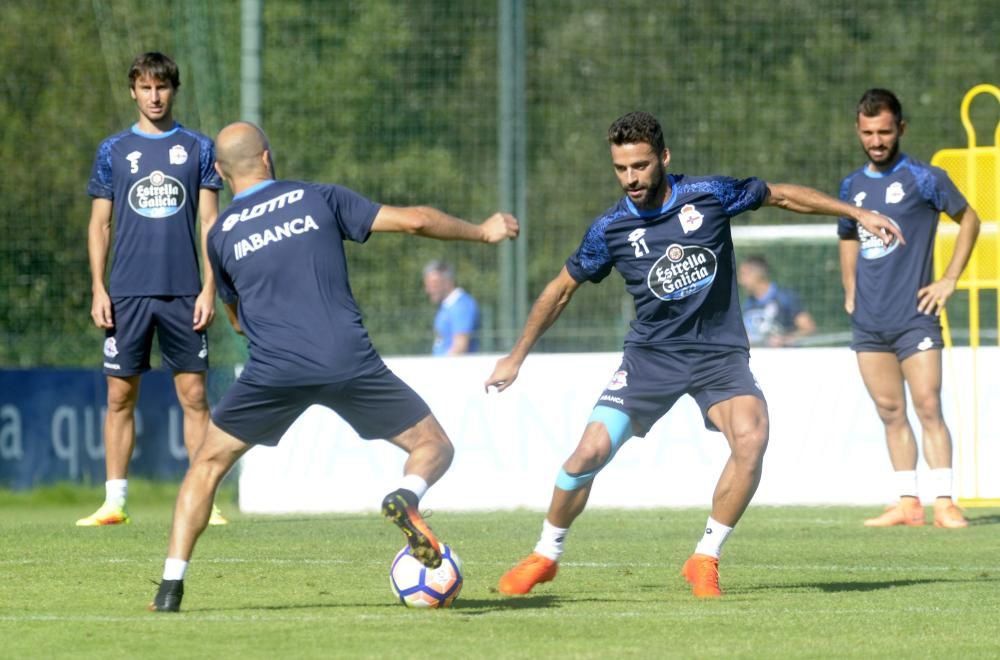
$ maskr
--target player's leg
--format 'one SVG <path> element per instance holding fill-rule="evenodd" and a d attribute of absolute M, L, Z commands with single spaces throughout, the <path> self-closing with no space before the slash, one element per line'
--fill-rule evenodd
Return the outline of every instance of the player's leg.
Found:
<path fill-rule="evenodd" d="M 107 378 L 107 408 L 103 428 L 106 472 L 106 498 L 100 508 L 92 514 L 77 521 L 77 526 L 98 526 L 130 523 L 130 518 L 127 512 L 128 468 L 135 446 L 135 411 L 140 391 L 140 375 L 148 370 L 153 328 L 148 297 L 112 298 L 115 327 L 107 331 L 103 346 L 103 371 Z"/>
<path fill-rule="evenodd" d="M 720 597 L 722 593 L 719 583 L 719 559 L 723 545 L 748 506 L 760 482 L 764 457 L 769 437 L 769 421 L 766 403 L 758 395 L 742 394 L 715 403 L 704 413 L 712 425 L 723 433 L 730 447 L 730 455 L 719 478 L 713 495 L 712 510 L 704 533 L 695 550 L 682 567 L 682 574 L 692 586 L 694 595 L 701 598 Z"/>
<path fill-rule="evenodd" d="M 898 503 L 879 516 L 864 521 L 865 526 L 878 527 L 900 525 L 919 526 L 924 524 L 924 514 L 918 495 L 916 472 L 918 452 L 915 437 L 907 416 L 903 372 L 895 353 L 872 351 L 858 351 L 857 359 L 862 379 L 884 426 L 888 450 L 900 499 Z"/>
<path fill-rule="evenodd" d="M 174 379 L 175 389 L 183 414 L 183 439 L 189 458 L 193 456 L 206 436 L 210 421 L 209 409 L 206 393 L 206 372 L 174 372 Z M 217 506 L 213 504 L 209 525 L 226 525 L 228 521 Z"/>
<path fill-rule="evenodd" d="M 717 521 L 731 528 L 739 521 L 755 493 L 761 479 L 763 460 L 769 438 L 769 422 L 766 404 L 757 396 L 741 395 L 717 403 L 708 410 L 708 418 L 725 436 L 731 452 L 717 483 L 712 502 L 712 517 Z"/>
<path fill-rule="evenodd" d="M 498 588 L 502 593 L 511 595 L 528 593 L 536 584 L 551 581 L 557 574 L 559 561 L 570 526 L 585 508 L 595 475 L 607 465 L 621 446 L 632 434 L 632 426 L 628 415 L 616 408 L 597 406 L 593 411 L 582 437 L 574 451 L 562 466 L 555 485 L 539 540 L 533 552 L 501 577 Z"/>
<path fill-rule="evenodd" d="M 952 443 L 950 434 L 943 417 L 941 405 L 942 367 L 941 350 L 933 349 L 914 353 L 901 362 L 902 373 L 909 388 L 915 411 L 920 422 L 922 431 L 923 454 L 930 470 L 930 478 L 935 497 L 934 512 L 935 527 L 963 528 L 968 526 L 961 512 L 952 501 Z"/>
<path fill-rule="evenodd" d="M 330 407 L 348 422 L 361 437 L 368 439 L 383 438 L 408 453 L 402 476 L 395 489 L 384 497 L 381 506 L 384 518 L 397 526 L 404 535 L 413 555 L 426 566 L 436 568 L 441 564 L 441 544 L 419 512 L 419 502 L 431 485 L 437 482 L 451 464 L 454 449 L 448 437 L 422 398 L 383 364 L 379 362 L 371 373 L 323 388 L 321 403 Z"/>
<path fill-rule="evenodd" d="M 206 435 L 210 419 L 206 388 L 206 376 L 208 365 L 207 337 L 205 333 L 194 331 L 192 327 L 195 296 L 185 296 L 154 301 L 153 305 L 161 353 L 165 365 L 173 370 L 174 385 L 183 416 L 183 439 L 188 456 L 192 458 Z M 222 525 L 228 522 L 214 504 L 210 524 Z"/>
<path fill-rule="evenodd" d="M 385 518 L 396 525 L 404 534 L 414 556 L 426 566 L 435 568 L 441 564 L 441 544 L 419 511 L 419 503 L 429 488 L 441 478 L 451 464 L 454 452 L 453 446 L 437 420 L 431 413 L 414 425 L 389 439 L 391 443 L 407 452 L 408 457 L 404 465 L 403 476 L 396 489 L 386 495 L 383 499 L 381 510 Z"/>
<path fill-rule="evenodd" d="M 140 376 L 123 377 L 107 377 L 108 396 L 104 428 L 104 440 L 106 475 L 106 497 L 100 508 L 92 514 L 77 521 L 76 526 L 97 526 L 121 524 L 127 524 L 131 521 L 127 511 L 127 485 L 128 465 L 135 446 L 135 410 L 140 390 Z"/>
<path fill-rule="evenodd" d="M 175 372 L 173 378 L 177 396 L 183 415 L 183 441 L 189 457 L 193 457 L 196 451 L 205 438 L 210 419 L 206 393 L 206 372 Z"/>
<path fill-rule="evenodd" d="M 208 524 L 218 485 L 234 464 L 251 446 L 245 443 L 210 423 L 206 436 L 194 455 L 180 488 L 175 505 L 167 557 L 162 581 L 150 609 L 154 611 L 169 612 L 178 612 L 183 594 L 183 582 L 185 573 L 196 543 Z"/>

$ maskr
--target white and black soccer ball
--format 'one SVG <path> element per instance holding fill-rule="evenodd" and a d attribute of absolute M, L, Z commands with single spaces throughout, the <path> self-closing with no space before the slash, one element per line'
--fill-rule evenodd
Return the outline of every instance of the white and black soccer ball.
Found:
<path fill-rule="evenodd" d="M 412 555 L 408 545 L 397 553 L 390 567 L 390 585 L 401 603 L 408 607 L 423 608 L 446 608 L 451 606 L 457 598 L 463 585 L 462 564 L 460 559 L 448 545 L 442 545 L 442 563 L 438 568 L 432 569 L 426 567 Z"/>

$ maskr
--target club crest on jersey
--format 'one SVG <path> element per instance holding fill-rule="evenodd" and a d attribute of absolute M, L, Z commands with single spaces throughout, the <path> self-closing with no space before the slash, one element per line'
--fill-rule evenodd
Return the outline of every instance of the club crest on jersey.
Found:
<path fill-rule="evenodd" d="M 869 260 L 882 258 L 893 252 L 899 245 L 898 239 L 893 235 L 889 244 L 885 245 L 880 237 L 873 234 L 866 229 L 859 222 L 858 227 L 858 233 L 860 245 L 860 254 L 862 258 Z M 899 228 L 898 224 L 890 218 L 887 218 L 895 227 Z"/>
<path fill-rule="evenodd" d="M 188 153 L 182 145 L 173 145 L 169 151 L 169 160 L 170 164 L 181 165 L 185 163 L 188 159 Z"/>
<path fill-rule="evenodd" d="M 177 179 L 157 170 L 133 184 L 128 194 L 128 202 L 133 211 L 148 218 L 164 218 L 175 214 L 184 206 L 186 199 L 186 194 L 183 184 Z"/>
<path fill-rule="evenodd" d="M 896 181 L 887 187 L 885 194 L 885 202 L 888 204 L 893 204 L 898 203 L 903 200 L 905 193 L 901 182 Z"/>
<path fill-rule="evenodd" d="M 696 230 L 702 225 L 704 216 L 696 208 L 693 204 L 685 204 L 681 209 L 678 216 L 681 226 L 685 234 L 689 233 Z"/>
<path fill-rule="evenodd" d="M 627 386 L 627 371 L 623 370 L 616 371 L 606 388 L 607 390 L 614 391 L 621 390 Z"/>
<path fill-rule="evenodd" d="M 141 152 L 136 150 L 130 153 L 126 156 L 126 160 L 130 163 L 130 173 L 134 174 L 139 172 L 138 164 L 142 154 Z"/>
<path fill-rule="evenodd" d="M 863 202 L 867 195 L 867 193 L 863 191 L 856 193 L 853 199 L 854 202 L 857 207 L 861 207 L 863 204 Z"/>
<path fill-rule="evenodd" d="M 715 279 L 718 263 L 715 254 L 710 250 L 701 246 L 684 246 L 672 243 L 667 249 L 664 255 L 656 261 L 647 276 L 647 284 L 652 293 L 661 300 L 670 301 L 682 299 L 710 286 Z"/>

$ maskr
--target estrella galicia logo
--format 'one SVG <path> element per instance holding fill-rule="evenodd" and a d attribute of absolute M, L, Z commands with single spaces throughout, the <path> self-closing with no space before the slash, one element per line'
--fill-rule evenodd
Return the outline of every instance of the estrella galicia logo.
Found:
<path fill-rule="evenodd" d="M 658 259 L 648 273 L 647 280 L 648 287 L 657 298 L 667 301 L 682 299 L 710 286 L 714 280 L 717 272 L 717 258 L 711 250 L 700 246 L 682 246 L 678 244 L 672 244 L 667 249 L 664 255 Z"/>
<path fill-rule="evenodd" d="M 130 190 L 128 196 L 129 205 L 135 212 L 149 218 L 164 218 L 175 214 L 184 206 L 186 199 L 186 192 L 181 182 L 173 177 L 166 175 L 161 171 L 157 170 L 134 184 Z"/>
<path fill-rule="evenodd" d="M 888 245 L 884 244 L 881 237 L 874 235 L 858 223 L 858 233 L 860 244 L 860 253 L 862 258 L 869 260 L 883 258 L 898 248 L 900 244 L 895 235 L 891 236 L 891 239 Z M 898 224 L 890 218 L 886 218 L 898 229 Z"/>

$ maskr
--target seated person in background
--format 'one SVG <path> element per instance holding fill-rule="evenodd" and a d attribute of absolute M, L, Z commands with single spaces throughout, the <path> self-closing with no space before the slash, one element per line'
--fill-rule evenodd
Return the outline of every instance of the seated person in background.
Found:
<path fill-rule="evenodd" d="M 738 282 L 747 294 L 743 304 L 743 320 L 751 345 L 776 347 L 794 345 L 802 338 L 815 332 L 816 326 L 813 317 L 800 304 L 798 295 L 793 291 L 781 288 L 771 281 L 768 263 L 762 255 L 752 255 L 743 260 L 737 270 Z"/>
<path fill-rule="evenodd" d="M 428 263 L 423 270 L 424 289 L 431 303 L 439 306 L 433 323 L 434 335 L 432 354 L 436 356 L 457 355 L 476 352 L 478 348 L 478 334 L 480 326 L 480 316 L 477 302 L 470 293 L 456 286 L 454 268 L 446 262 L 435 260 Z"/>

